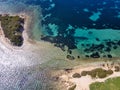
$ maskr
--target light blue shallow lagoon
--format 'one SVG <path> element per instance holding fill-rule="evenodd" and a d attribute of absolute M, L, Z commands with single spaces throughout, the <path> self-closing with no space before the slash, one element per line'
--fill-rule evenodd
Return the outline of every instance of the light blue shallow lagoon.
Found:
<path fill-rule="evenodd" d="M 17 13 L 25 13 L 29 15 L 33 18 L 29 32 L 29 34 L 30 38 L 34 39 L 40 42 L 43 41 L 48 42 L 57 47 L 64 52 L 66 52 L 67 56 L 66 57 L 71 60 L 75 59 L 84 58 L 115 58 L 119 58 L 120 56 L 120 1 L 118 0 L 0 0 L 0 13 L 16 14 Z M 11 71 L 7 70 L 4 72 L 8 72 L 11 76 L 4 76 L 3 74 L 4 79 L 8 80 L 9 78 L 13 78 L 18 79 L 18 81 L 15 86 L 11 83 L 11 85 L 9 81 L 9 85 L 5 84 L 3 86 L 2 80 L 0 80 L 0 90 L 57 90 L 50 86 L 52 86 L 50 81 L 47 82 L 49 76 L 47 75 L 45 70 L 38 72 L 34 73 L 34 75 L 30 74 L 31 70 L 27 69 L 21 68 L 23 69 L 16 69 L 14 74 L 12 76 Z M 33 77 L 39 80 L 37 81 L 32 81 Z M 41 76 L 43 78 L 42 79 L 37 77 Z M 1 72 L 0 77 L 2 76 Z M 7 82 L 6 80 L 5 83 Z"/>
<path fill-rule="evenodd" d="M 67 1 L 57 0 L 21 0 L 17 1 L 11 0 L 4 0 L 0 1 L 0 12 L 9 13 L 27 13 L 32 16 L 34 17 L 31 28 L 32 37 L 38 41 L 43 40 L 51 43 L 60 48 L 64 51 L 66 46 L 68 47 L 68 51 L 71 51 L 78 48 L 78 52 L 80 52 L 81 57 L 109 57 L 119 57 L 120 53 L 118 53 L 120 46 L 120 5 L 119 7 L 120 2 L 117 0 L 112 0 L 108 1 L 108 0 L 95 1 L 91 0 L 88 3 L 88 0 L 81 1 L 75 0 L 70 1 L 66 0 Z"/>

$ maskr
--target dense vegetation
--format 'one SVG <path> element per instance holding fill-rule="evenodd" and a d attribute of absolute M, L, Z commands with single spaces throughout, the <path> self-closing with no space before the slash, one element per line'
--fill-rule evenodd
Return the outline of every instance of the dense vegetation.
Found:
<path fill-rule="evenodd" d="M 76 73 L 71 76 L 74 78 L 80 78 L 82 76 L 78 73 Z"/>
<path fill-rule="evenodd" d="M 22 33 L 24 29 L 23 27 L 24 21 L 24 19 L 19 17 L 20 16 L 14 16 L 4 15 L 0 15 L 1 26 L 5 35 L 5 37 L 9 39 L 13 45 L 17 46 L 21 46 L 23 44 L 23 40 Z"/>
<path fill-rule="evenodd" d="M 90 85 L 90 90 L 120 90 L 120 77 L 116 77 L 118 78 L 113 78 L 109 79 L 104 82 L 96 82 Z"/>
<path fill-rule="evenodd" d="M 114 72 L 111 70 L 105 70 L 101 68 L 97 68 L 95 69 L 94 69 L 90 71 L 83 71 L 81 72 L 81 76 L 84 76 L 89 75 L 93 78 L 103 78 L 107 77 L 107 76 L 112 74 Z"/>

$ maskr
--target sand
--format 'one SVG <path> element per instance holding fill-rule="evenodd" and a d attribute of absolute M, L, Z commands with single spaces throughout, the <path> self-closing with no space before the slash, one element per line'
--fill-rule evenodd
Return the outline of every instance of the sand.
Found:
<path fill-rule="evenodd" d="M 64 60 L 65 58 L 65 54 L 58 48 L 51 44 L 47 42 L 42 41 L 38 41 L 30 39 L 28 35 L 28 32 L 31 32 L 31 29 L 29 28 L 31 23 L 31 17 L 28 15 L 23 13 L 23 14 L 15 14 L 17 15 L 22 15 L 25 19 L 24 29 L 23 34 L 24 42 L 22 46 L 20 47 L 16 47 L 11 45 L 8 39 L 4 37 L 4 33 L 2 32 L 2 28 L 0 28 L 0 90 L 22 90 L 32 90 L 38 88 L 43 88 L 42 90 L 46 90 L 47 89 L 43 89 L 48 87 L 44 86 L 42 86 L 44 82 L 44 85 L 46 85 L 49 81 L 50 76 L 46 78 L 46 73 L 50 73 L 48 72 L 50 71 L 45 71 L 46 69 L 45 70 L 41 69 L 41 65 L 44 63 L 46 63 L 51 60 L 61 59 Z M 12 15 L 11 13 L 10 15 Z M 47 74 L 48 75 L 50 74 Z M 36 86 L 37 85 L 39 86 Z"/>
<path fill-rule="evenodd" d="M 110 78 L 119 77 L 120 77 L 120 72 L 115 72 L 111 75 L 107 77 L 102 79 L 97 78 L 95 79 L 94 77 L 94 79 L 89 76 L 90 75 L 79 77 L 81 78 L 74 78 L 71 76 L 75 73 L 81 73 L 83 71 L 89 71 L 96 68 L 102 68 L 106 70 L 110 69 L 114 70 L 115 68 L 111 66 L 110 65 L 111 62 L 107 62 L 109 63 L 109 67 L 108 68 L 107 63 L 105 67 L 102 66 L 102 64 L 106 63 L 104 62 L 100 62 L 98 63 L 93 63 L 82 66 L 78 66 L 75 68 L 69 73 L 64 74 L 60 76 L 61 81 L 65 83 L 66 87 L 69 89 L 71 86 L 71 82 L 72 84 L 72 85 L 76 85 L 76 86 L 75 90 L 90 90 L 89 87 L 90 84 L 96 82 L 103 82 L 108 79 Z"/>
<path fill-rule="evenodd" d="M 11 45 L 8 39 L 5 38 L 3 32 L 2 33 L 2 28 L 0 28 L 0 74 L 4 74 L 5 77 L 0 77 L 0 82 L 1 84 L 0 89 L 3 90 L 3 86 L 8 87 L 8 89 L 4 89 L 7 90 L 9 90 L 9 86 L 10 87 L 14 87 L 16 88 L 11 90 L 16 90 L 17 86 L 18 87 L 16 82 L 20 83 L 19 81 L 24 78 L 24 73 L 19 80 L 17 80 L 19 76 L 20 71 L 16 71 L 16 68 L 20 68 L 19 69 L 24 67 L 25 68 L 35 66 L 41 66 L 41 64 L 45 63 L 52 60 L 66 60 L 66 52 L 64 52 L 58 48 L 51 44 L 47 42 L 42 41 L 38 41 L 30 39 L 28 35 L 28 33 L 30 30 L 29 26 L 30 26 L 31 21 L 31 17 L 29 15 L 23 14 L 17 14 L 25 18 L 25 22 L 23 34 L 24 42 L 22 46 L 20 47 L 16 47 Z M 89 85 L 94 82 L 99 81 L 101 82 L 104 81 L 109 78 L 113 77 L 120 76 L 120 72 L 115 72 L 110 76 L 106 78 L 102 79 L 93 79 L 89 76 L 85 76 L 80 78 L 72 78 L 72 74 L 76 72 L 80 73 L 81 71 L 86 70 L 90 70 L 96 68 L 101 67 L 101 63 L 103 63 L 104 62 L 99 62 L 97 63 L 85 64 L 85 66 L 75 67 L 74 68 L 70 73 L 63 74 L 60 76 L 61 80 L 62 81 L 63 81 L 66 87 L 69 88 L 71 84 L 72 83 L 77 85 L 75 90 L 89 90 Z M 33 78 L 36 77 L 38 78 L 39 77 L 38 73 L 41 73 L 39 72 L 33 72 L 36 74 L 33 76 L 29 76 L 30 79 L 29 79 L 25 82 L 30 83 L 34 82 Z M 7 81 L 11 81 L 8 84 L 8 86 L 6 84 Z M 16 76 L 15 80 L 13 76 L 14 75 Z M 28 71 L 25 71 L 25 75 L 27 72 Z M 22 89 L 25 90 L 27 89 Z M 33 88 L 32 86 L 31 88 Z M 22 72 L 23 74 L 23 71 Z"/>
<path fill-rule="evenodd" d="M 23 33 L 24 42 L 22 46 L 20 47 L 13 46 L 11 45 L 9 40 L 6 38 L 5 38 L 1 27 L 0 30 L 0 54 L 1 52 L 0 56 L 1 60 L 2 60 L 5 62 L 7 60 L 9 63 L 10 63 L 14 62 L 17 67 L 17 63 L 19 63 L 26 65 L 30 65 L 36 63 L 36 64 L 40 64 L 46 61 L 50 60 L 54 58 L 57 58 L 57 57 L 57 56 L 61 56 L 62 57 L 58 57 L 59 58 L 64 59 L 64 55 L 60 49 L 58 48 L 56 48 L 51 44 L 47 42 L 41 41 L 40 42 L 35 40 L 30 39 L 28 36 L 27 32 L 31 31 L 29 29 L 31 28 L 28 28 L 31 22 L 31 17 L 25 14 L 16 14 L 23 17 L 24 18 L 25 18 L 24 30 Z M 19 67 L 20 64 L 18 64 Z M 8 58 L 5 57 L 7 56 Z M 3 59 L 6 59 L 6 60 L 5 60 Z"/>

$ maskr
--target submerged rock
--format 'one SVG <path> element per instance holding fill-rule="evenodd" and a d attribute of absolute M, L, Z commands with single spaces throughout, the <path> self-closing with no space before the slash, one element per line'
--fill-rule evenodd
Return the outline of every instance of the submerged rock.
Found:
<path fill-rule="evenodd" d="M 107 48 L 106 47 L 104 51 L 109 52 L 112 50 L 108 47 Z"/>
<path fill-rule="evenodd" d="M 85 57 L 91 57 L 89 55 L 85 55 Z"/>
<path fill-rule="evenodd" d="M 113 49 L 117 49 L 117 46 L 113 46 Z"/>
<path fill-rule="evenodd" d="M 76 58 L 73 56 L 67 55 L 66 58 L 70 60 L 74 60 Z"/>
<path fill-rule="evenodd" d="M 68 53 L 71 54 L 72 54 L 72 50 L 68 50 Z"/>
<path fill-rule="evenodd" d="M 91 31 L 89 31 L 88 34 L 93 34 L 93 32 Z"/>
<path fill-rule="evenodd" d="M 98 38 L 96 38 L 96 41 L 100 41 L 100 39 Z"/>
<path fill-rule="evenodd" d="M 113 46 L 112 45 L 112 42 L 110 41 L 105 43 L 107 44 L 106 45 L 109 47 Z"/>
<path fill-rule="evenodd" d="M 92 54 L 91 53 L 90 57 L 95 58 L 100 58 L 100 56 L 98 52 L 96 52 Z"/>
<path fill-rule="evenodd" d="M 117 44 L 120 46 L 120 39 Z"/>
<path fill-rule="evenodd" d="M 77 56 L 77 58 L 80 58 L 80 56 Z"/>
<path fill-rule="evenodd" d="M 109 53 L 108 58 L 112 58 L 112 54 L 111 56 Z"/>

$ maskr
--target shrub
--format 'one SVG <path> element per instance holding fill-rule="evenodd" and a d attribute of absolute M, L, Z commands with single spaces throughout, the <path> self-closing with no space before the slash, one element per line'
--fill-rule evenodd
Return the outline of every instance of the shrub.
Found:
<path fill-rule="evenodd" d="M 113 74 L 113 71 L 112 70 L 108 70 L 107 73 L 109 75 Z"/>
<path fill-rule="evenodd" d="M 87 74 L 91 76 L 92 78 L 96 78 L 96 77 L 100 78 L 104 78 L 108 75 L 110 75 L 114 73 L 112 72 L 114 71 L 110 70 L 107 71 L 101 68 L 97 68 L 95 69 L 94 69 L 90 71 L 82 71 L 81 76 L 86 76 Z"/>
<path fill-rule="evenodd" d="M 74 78 L 80 78 L 82 76 L 78 73 L 76 73 L 71 76 Z"/>
<path fill-rule="evenodd" d="M 107 75 L 107 73 L 105 72 L 99 72 L 98 75 L 99 78 L 105 78 Z"/>
<path fill-rule="evenodd" d="M 81 74 L 81 76 L 86 76 L 88 73 L 88 71 L 82 71 Z"/>
<path fill-rule="evenodd" d="M 94 70 L 93 71 L 89 71 L 88 74 L 89 75 L 93 78 L 95 78 L 97 74 Z"/>

